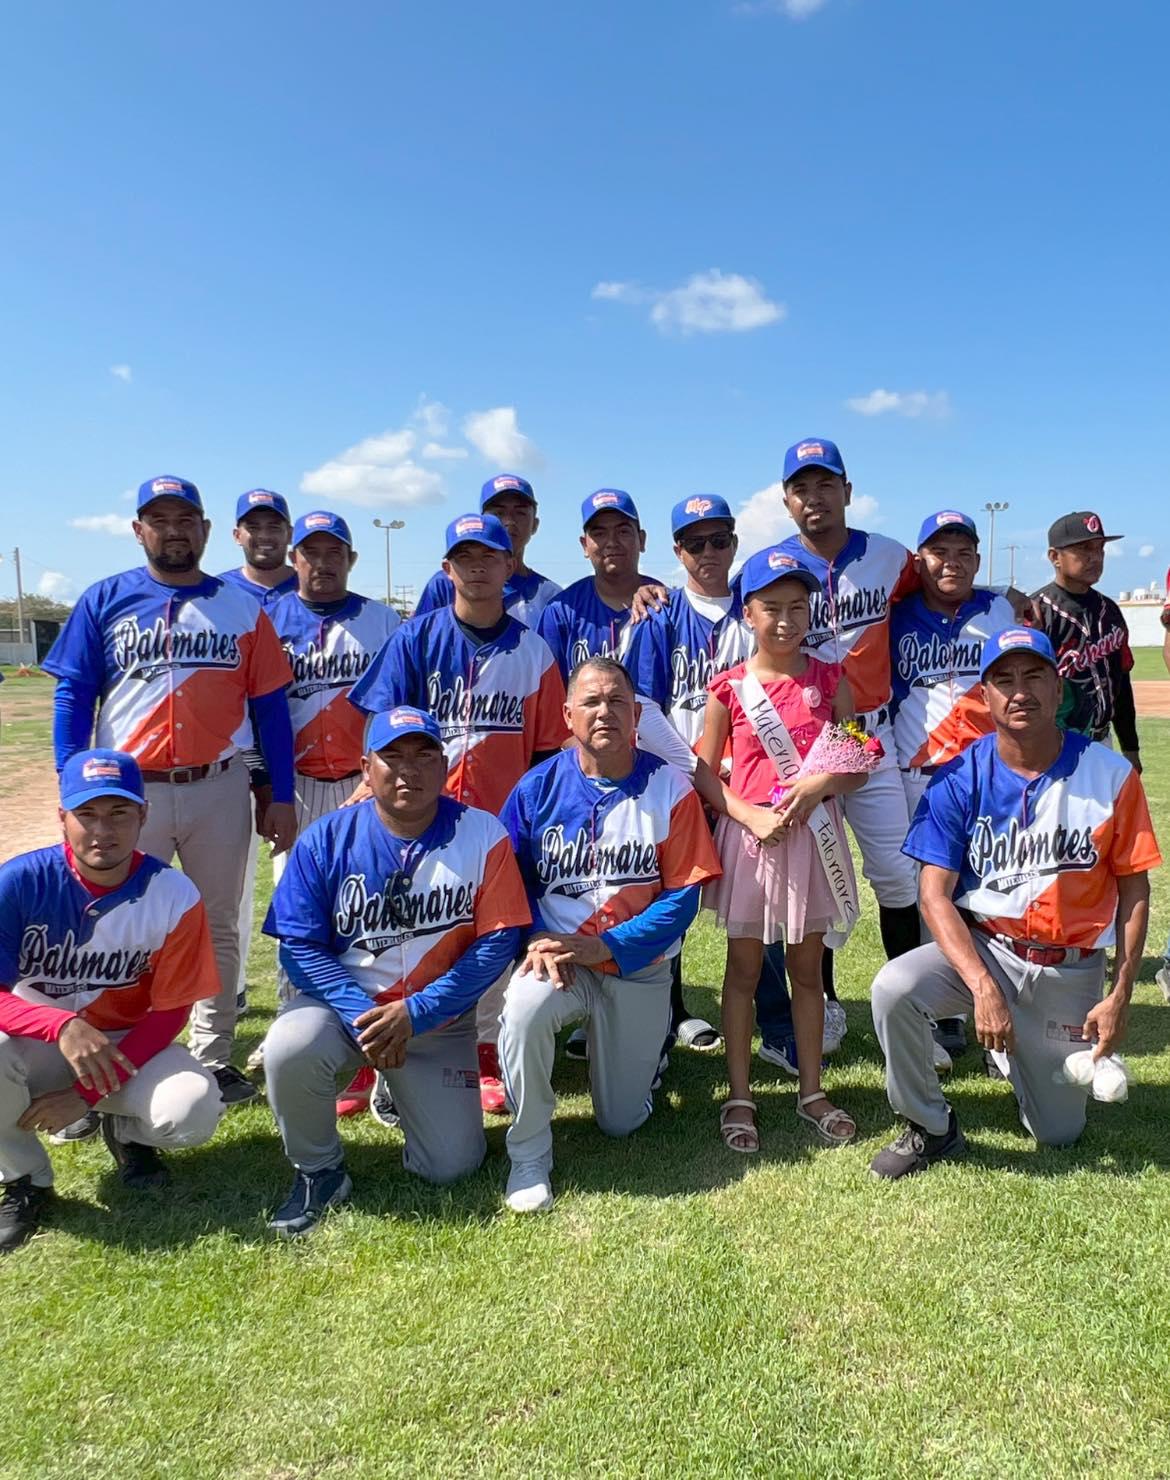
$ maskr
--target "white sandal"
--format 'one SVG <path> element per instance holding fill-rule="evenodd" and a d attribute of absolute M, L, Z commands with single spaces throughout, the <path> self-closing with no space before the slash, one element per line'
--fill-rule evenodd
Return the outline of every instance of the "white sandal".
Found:
<path fill-rule="evenodd" d="M 834 1108 L 821 1118 L 805 1113 L 804 1107 L 818 1100 L 828 1098 L 823 1090 L 819 1090 L 814 1093 L 798 1097 L 796 1111 L 797 1117 L 812 1125 L 824 1143 L 832 1147 L 841 1147 L 852 1141 L 857 1133 L 856 1124 L 848 1113 L 839 1108 Z M 835 1130 L 844 1123 L 852 1127 L 847 1134 L 834 1134 Z"/>
<path fill-rule="evenodd" d="M 730 1123 L 726 1120 L 727 1111 L 739 1108 L 750 1109 L 755 1116 L 757 1109 L 756 1103 L 750 1100 L 740 1099 L 729 1099 L 720 1107 L 719 1132 L 725 1147 L 730 1150 L 742 1154 L 753 1154 L 758 1152 L 760 1146 L 758 1126 L 756 1124 Z M 747 1144 L 735 1144 L 742 1140 Z"/>

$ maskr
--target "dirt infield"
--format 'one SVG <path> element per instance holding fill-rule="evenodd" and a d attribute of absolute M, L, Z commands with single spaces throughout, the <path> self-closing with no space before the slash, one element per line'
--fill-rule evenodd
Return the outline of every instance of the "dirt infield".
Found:
<path fill-rule="evenodd" d="M 1144 718 L 1159 718 L 1170 717 L 1170 681 L 1135 681 L 1133 685 L 1137 716 Z"/>

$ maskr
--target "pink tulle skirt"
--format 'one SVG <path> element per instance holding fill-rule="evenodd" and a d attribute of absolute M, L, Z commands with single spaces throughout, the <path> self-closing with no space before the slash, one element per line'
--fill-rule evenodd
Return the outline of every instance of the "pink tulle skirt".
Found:
<path fill-rule="evenodd" d="M 800 943 L 807 934 L 824 933 L 828 947 L 839 948 L 849 933 L 841 930 L 833 897 L 810 830 L 803 825 L 790 831 L 778 844 L 763 848 L 748 830 L 724 815 L 717 823 L 714 839 L 723 869 L 722 876 L 704 885 L 703 906 L 712 910 L 729 937 L 760 938 L 766 945 L 777 941 Z M 838 801 L 833 797 L 825 803 L 844 841 L 844 824 Z M 857 889 L 847 846 L 842 851 L 855 895 Z"/>

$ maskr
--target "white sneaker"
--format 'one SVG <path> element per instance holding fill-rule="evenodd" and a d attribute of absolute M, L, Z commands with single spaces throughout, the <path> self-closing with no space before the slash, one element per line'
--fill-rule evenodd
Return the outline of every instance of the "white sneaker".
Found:
<path fill-rule="evenodd" d="M 847 1032 L 847 1020 L 843 1005 L 838 1001 L 826 1001 L 824 1012 L 823 1053 L 827 1056 L 838 1051 Z"/>
<path fill-rule="evenodd" d="M 544 1161 L 512 1164 L 507 1183 L 505 1199 L 506 1205 L 511 1211 L 524 1214 L 543 1211 L 552 1207 L 554 1199 L 550 1183 L 550 1170 Z"/>
<path fill-rule="evenodd" d="M 932 1039 L 933 1065 L 936 1073 L 941 1076 L 950 1073 L 953 1067 L 951 1056 L 942 1046 Z"/>
<path fill-rule="evenodd" d="M 1155 981 L 1161 990 L 1165 1002 L 1170 1005 L 1170 960 L 1166 960 L 1156 973 Z"/>

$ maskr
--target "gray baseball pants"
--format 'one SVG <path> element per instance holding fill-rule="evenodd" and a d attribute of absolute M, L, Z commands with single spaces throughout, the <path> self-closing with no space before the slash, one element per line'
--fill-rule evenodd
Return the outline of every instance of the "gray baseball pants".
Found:
<path fill-rule="evenodd" d="M 624 1138 L 645 1122 L 652 1110 L 652 1086 L 670 1024 L 671 966 L 666 960 L 624 978 L 578 967 L 573 985 L 561 990 L 527 972 L 515 972 L 506 988 L 499 1039 L 499 1054 L 514 1119 L 506 1138 L 509 1157 L 515 1162 L 552 1162 L 552 1118 L 557 1100 L 551 1086 L 556 1033 L 573 1022 L 586 1021 L 591 1094 L 598 1127 L 607 1135 Z"/>
<path fill-rule="evenodd" d="M 314 821 L 340 808 L 352 794 L 361 777 L 332 781 L 296 773 L 294 799 L 298 837 Z M 279 961 L 279 955 L 276 975 L 278 1002 L 286 1002 L 297 994 Z M 273 857 L 273 885 L 279 883 L 290 856 L 287 851 Z"/>
<path fill-rule="evenodd" d="M 478 1168 L 487 1149 L 478 1090 L 478 1068 L 474 1010 L 470 1010 L 454 1022 L 408 1040 L 404 1066 L 385 1072 L 405 1138 L 404 1168 L 433 1183 L 448 1183 Z M 332 1008 L 302 993 L 282 1008 L 263 1043 L 267 1093 L 290 1162 L 300 1171 L 313 1172 L 336 1166 L 344 1159 L 336 1115 L 337 1090 L 368 1062 Z"/>
<path fill-rule="evenodd" d="M 224 1109 L 218 1085 L 209 1072 L 197 1063 L 186 1049 L 173 1043 L 151 1058 L 119 1091 L 98 1102 L 97 1110 L 114 1117 L 114 1132 L 119 1139 L 164 1149 L 202 1145 L 212 1137 Z M 29 1175 L 36 1186 L 52 1186 L 53 1174 L 49 1157 L 36 1133 L 18 1128 L 17 1122 L 36 1096 L 72 1087 L 76 1076 L 56 1044 L 35 1039 L 0 1034 L 0 1183 Z M 111 1040 L 120 1042 L 126 1032 L 109 1033 Z"/>
<path fill-rule="evenodd" d="M 146 783 L 144 792 L 150 808 L 138 843 L 141 850 L 169 864 L 177 853 L 182 868 L 200 892 L 206 909 L 221 988 L 216 997 L 197 1002 L 192 1009 L 188 1041 L 195 1058 L 211 1070 L 229 1064 L 235 1032 L 240 961 L 239 918 L 253 820 L 247 768 L 238 757 L 222 772 L 188 784 Z"/>
<path fill-rule="evenodd" d="M 1029 964 L 995 941 L 972 932 L 975 947 L 1003 992 L 1013 1023 L 1015 1050 L 1008 1056 L 1009 1078 L 1018 1101 L 1021 1122 L 1040 1144 L 1062 1146 L 1076 1141 L 1085 1128 L 1088 1088 L 1067 1084 L 1059 1077 L 1066 1057 L 1087 1047 L 1080 1035 L 1086 1013 L 1101 1000 L 1105 974 L 1105 951 L 1095 951 L 1070 964 L 1048 967 Z M 885 1058 L 887 1095 L 893 1110 L 936 1136 L 945 1132 L 950 1112 L 932 1063 L 931 1025 L 935 1020 L 974 1012 L 973 994 L 933 942 L 887 962 L 874 979 L 871 1003 L 876 1032 Z"/>

